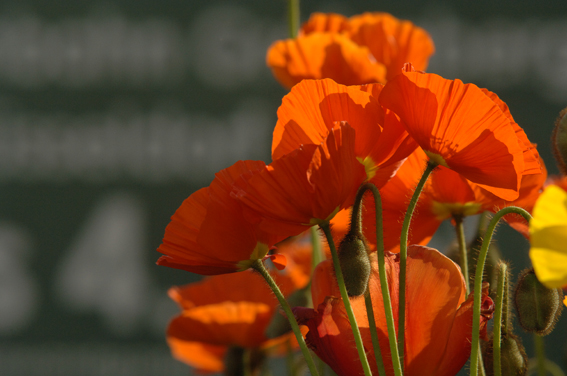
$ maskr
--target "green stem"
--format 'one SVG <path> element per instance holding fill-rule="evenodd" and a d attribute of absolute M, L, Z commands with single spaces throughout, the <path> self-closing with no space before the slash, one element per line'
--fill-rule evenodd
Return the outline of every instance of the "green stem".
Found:
<path fill-rule="evenodd" d="M 534 334 L 534 341 L 536 353 L 537 367 L 537 372 L 538 376 L 546 376 L 546 362 L 545 352 L 544 341 L 543 337 L 538 335 L 539 334 Z"/>
<path fill-rule="evenodd" d="M 289 339 L 286 343 L 286 363 L 288 376 L 295 376 L 294 357 L 293 351 L 290 340 Z"/>
<path fill-rule="evenodd" d="M 317 231 L 317 226 L 312 226 L 310 230 L 311 237 L 312 251 L 312 272 L 318 264 L 325 259 L 322 249 L 321 240 Z"/>
<path fill-rule="evenodd" d="M 395 376 L 402 376 L 402 369 L 396 337 L 395 325 L 386 271 L 385 268 L 385 262 L 383 232 L 382 202 L 379 191 L 373 183 L 367 183 L 360 187 L 357 195 L 362 196 L 366 190 L 370 190 L 373 195 L 375 204 L 376 226 L 376 234 L 377 256 L 381 290 L 386 320 L 393 367 Z M 355 205 L 352 210 L 358 209 L 355 201 Z"/>
<path fill-rule="evenodd" d="M 365 376 L 372 376 L 371 370 L 369 364 L 364 348 L 359 328 L 350 303 L 345 284 L 337 252 L 328 223 L 326 222 L 319 225 L 325 234 L 331 251 L 333 263 L 339 288 L 341 295 L 353 333 L 358 353 Z"/>
<path fill-rule="evenodd" d="M 403 223 L 400 242 L 400 261 L 399 284 L 399 300 L 398 323 L 398 347 L 400 355 L 401 364 L 403 365 L 404 350 L 405 342 L 405 307 L 406 285 L 407 253 L 409 228 L 415 207 L 417 203 L 422 190 L 429 176 L 437 166 L 437 163 L 429 161 L 425 170 L 420 180 L 417 185 L 408 207 Z"/>
<path fill-rule="evenodd" d="M 326 363 L 325 363 L 318 357 L 317 356 L 316 361 L 320 375 L 323 376 L 325 376 Z"/>
<path fill-rule="evenodd" d="M 257 260 L 252 264 L 252 268 L 259 272 L 266 281 L 273 292 L 276 296 L 288 319 L 292 328 L 307 364 L 312 376 L 317 376 L 319 375 L 313 359 L 305 342 L 296 319 L 290 307 L 281 291 L 269 273 L 264 266 L 261 260 Z"/>
<path fill-rule="evenodd" d="M 470 374 L 476 376 L 478 373 L 478 365 L 480 341 L 479 342 L 481 300 L 482 292 L 482 283 L 485 263 L 490 243 L 496 226 L 499 220 L 506 214 L 515 213 L 523 216 L 528 222 L 531 218 L 531 215 L 524 209 L 512 206 L 501 210 L 493 217 L 488 226 L 484 238 L 478 257 L 474 283 L 474 299 L 473 314 L 472 333 L 471 356 L 471 367 Z"/>
<path fill-rule="evenodd" d="M 460 259 L 460 264 L 461 268 L 465 281 L 467 297 L 470 292 L 470 279 L 469 274 L 468 259 L 466 242 L 465 237 L 463 215 L 454 215 L 453 218 L 455 222 L 455 226 L 458 243 L 459 247 Z"/>
<path fill-rule="evenodd" d="M 367 290 L 365 297 L 365 302 L 366 308 L 369 324 L 372 341 L 378 371 L 380 375 L 386 375 L 378 337 L 377 332 L 375 318 L 374 313 L 370 291 Z"/>
<path fill-rule="evenodd" d="M 288 20 L 289 34 L 291 39 L 296 38 L 298 32 L 300 19 L 300 11 L 299 0 L 288 0 Z"/>
<path fill-rule="evenodd" d="M 251 350 L 249 349 L 244 349 L 243 354 L 243 367 L 244 373 L 243 371 L 244 376 L 250 376 L 252 375 L 251 368 Z"/>
<path fill-rule="evenodd" d="M 504 303 L 506 298 L 507 280 L 507 265 L 504 263 L 499 263 L 499 276 L 497 290 L 497 299 L 494 317 L 493 338 L 493 368 L 494 376 L 502 376 L 501 363 L 501 335 L 503 326 L 505 325 L 503 319 L 506 320 L 503 314 L 504 310 L 507 309 L 507 303 L 506 308 Z"/>

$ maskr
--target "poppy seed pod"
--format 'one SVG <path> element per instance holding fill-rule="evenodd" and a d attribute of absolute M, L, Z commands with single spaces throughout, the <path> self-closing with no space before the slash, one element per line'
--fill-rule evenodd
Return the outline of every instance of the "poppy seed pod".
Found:
<path fill-rule="evenodd" d="M 544 336 L 551 332 L 560 316 L 563 306 L 562 302 L 563 298 L 563 293 L 561 289 L 550 289 L 543 285 L 537 278 L 533 268 L 524 270 L 519 276 L 514 295 L 514 300 L 520 323 L 523 329 L 529 332 Z"/>
<path fill-rule="evenodd" d="M 371 265 L 368 256 L 368 249 L 363 235 L 359 232 L 349 232 L 345 237 L 340 244 L 338 256 L 347 292 L 350 297 L 363 295 L 366 291 L 371 271 Z"/>
<path fill-rule="evenodd" d="M 501 376 L 522 376 L 527 374 L 528 359 L 520 338 L 511 333 L 502 336 L 501 343 Z M 491 376 L 494 375 L 493 357 L 493 340 L 491 335 L 489 340 L 486 345 L 483 352 L 483 359 L 487 376 Z"/>
<path fill-rule="evenodd" d="M 554 155 L 558 164 L 559 168 L 563 175 L 567 175 L 567 107 L 561 111 L 559 116 L 555 123 L 555 127 L 552 134 L 552 142 Z"/>

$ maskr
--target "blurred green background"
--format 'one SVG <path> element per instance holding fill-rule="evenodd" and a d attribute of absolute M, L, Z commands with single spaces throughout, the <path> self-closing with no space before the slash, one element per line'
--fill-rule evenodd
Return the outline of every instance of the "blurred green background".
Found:
<path fill-rule="evenodd" d="M 273 41 L 287 37 L 284 1 L 247 0 L 237 1 L 146 0 L 72 1 L 7 0 L 0 3 L 0 375 L 188 375 L 189 368 L 171 359 L 164 338 L 165 326 L 178 309 L 165 294 L 170 286 L 198 280 L 196 275 L 156 266 L 159 245 L 170 216 L 188 195 L 210 182 L 215 172 L 241 159 L 269 159 L 270 140 L 277 109 L 286 91 L 278 85 L 265 65 L 265 51 Z M 538 146 L 551 174 L 557 172 L 548 143 L 554 120 L 567 102 L 567 3 L 563 1 L 477 1 L 472 2 L 432 1 L 302 1 L 302 21 L 313 11 L 338 12 L 348 16 L 367 11 L 387 11 L 400 18 L 409 19 L 430 32 L 437 48 L 427 71 L 483 86 L 497 93 L 508 104 L 515 119 Z M 504 255 L 511 260 L 515 274 L 529 264 L 527 241 L 503 225 L 498 235 Z M 548 356 L 565 368 L 567 321 L 564 317 L 547 342 Z M 450 226 L 444 226 L 434 244 L 443 249 L 452 235 Z M 532 340 L 528 335 L 524 340 L 529 356 L 533 356 Z"/>

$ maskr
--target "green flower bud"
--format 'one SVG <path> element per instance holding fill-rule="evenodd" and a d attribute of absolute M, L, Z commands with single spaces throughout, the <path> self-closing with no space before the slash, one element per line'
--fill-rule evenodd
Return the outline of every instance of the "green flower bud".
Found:
<path fill-rule="evenodd" d="M 344 238 L 339 246 L 338 255 L 341 268 L 343 275 L 346 288 L 349 297 L 360 296 L 366 292 L 371 271 L 371 265 L 368 256 L 368 249 L 363 235 L 359 232 L 349 232 Z"/>
<path fill-rule="evenodd" d="M 520 324 L 525 331 L 544 336 L 551 332 L 560 316 L 563 306 L 563 293 L 561 289 L 549 289 L 538 281 L 533 268 L 525 270 L 520 274 L 514 295 L 515 304 Z"/>
<path fill-rule="evenodd" d="M 503 335 L 501 342 L 501 376 L 521 376 L 527 374 L 528 360 L 525 350 L 519 338 L 510 332 L 506 335 Z M 483 350 L 483 360 L 487 376 L 494 376 L 493 355 L 493 339 L 491 335 Z"/>

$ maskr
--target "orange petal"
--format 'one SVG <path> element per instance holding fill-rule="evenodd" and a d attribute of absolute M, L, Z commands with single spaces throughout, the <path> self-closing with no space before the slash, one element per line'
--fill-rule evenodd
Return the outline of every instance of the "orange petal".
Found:
<path fill-rule="evenodd" d="M 215 373 L 224 371 L 224 357 L 228 347 L 222 346 L 218 346 L 197 342 L 191 342 L 178 339 L 174 337 L 169 337 L 167 341 L 172 353 L 173 357 L 178 360 L 185 363 L 194 368 L 200 373 Z"/>
<path fill-rule="evenodd" d="M 322 145 L 307 145 L 274 161 L 262 171 L 235 187 L 233 194 L 254 211 L 261 214 L 262 220 L 261 228 L 267 231 L 289 231 L 291 235 L 300 233 L 315 224 L 329 220 L 342 208 L 351 205 L 356 191 L 365 178 L 364 168 L 356 159 L 354 153 L 355 132 L 351 127 L 345 125 L 331 131 Z"/>
<path fill-rule="evenodd" d="M 542 172 L 543 165 L 543 161 L 540 157 L 536 145 L 530 142 L 525 132 L 514 120 L 507 105 L 494 93 L 486 89 L 481 89 L 490 99 L 494 101 L 509 120 L 516 133 L 520 146 L 523 150 L 524 160 L 524 175 L 539 174 Z"/>
<path fill-rule="evenodd" d="M 465 299 L 465 283 L 459 267 L 452 261 L 437 251 L 423 246 L 411 246 L 408 250 L 408 258 L 406 304 L 406 374 L 442 374 L 443 370 L 439 367 L 441 363 L 454 327 L 453 323 L 459 307 Z M 466 353 L 466 349 L 462 348 L 457 349 L 456 353 Z M 461 367 L 468 357 L 467 353 Z"/>
<path fill-rule="evenodd" d="M 339 376 L 354 375 L 361 375 L 363 372 L 356 348 L 353 344 L 354 339 L 348 318 L 344 311 L 344 306 L 341 300 L 336 298 L 328 297 L 317 308 L 317 310 L 299 307 L 294 308 L 294 313 L 300 325 L 305 325 L 310 329 L 305 338 L 307 344 L 318 356 L 322 360 Z"/>
<path fill-rule="evenodd" d="M 446 257 L 434 249 L 420 246 L 410 246 L 408 253 L 407 276 L 405 372 L 409 375 L 433 374 L 449 375 L 448 369 L 460 361 L 459 369 L 463 366 L 470 353 L 470 330 L 466 333 L 458 313 L 461 305 L 465 299 L 465 285 L 459 267 Z M 318 310 L 295 310 L 296 314 L 310 330 L 307 336 L 308 341 L 316 353 L 324 359 L 340 375 L 351 375 L 359 369 L 360 363 L 357 356 L 352 343 L 352 332 L 346 320 L 344 305 L 323 296 L 337 296 L 338 287 L 332 275 L 333 268 L 330 261 L 325 261 L 316 268 L 313 279 L 312 290 L 314 305 L 320 304 Z M 380 343 L 388 344 L 388 340 L 378 272 L 376 265 L 376 254 L 371 254 L 373 269 L 369 284 L 369 288 L 372 298 Z M 389 253 L 386 257 L 386 269 L 394 317 L 397 321 L 399 279 L 399 256 Z M 362 335 L 373 372 L 376 373 L 375 365 L 365 309 L 364 298 L 352 298 L 351 302 Z M 389 347 L 382 345 L 382 353 L 388 375 L 393 375 Z M 452 353 L 453 360 L 449 365 L 445 364 L 447 351 Z"/>
<path fill-rule="evenodd" d="M 306 80 L 293 87 L 289 94 L 284 97 L 278 111 L 278 121 L 274 131 L 272 147 L 272 159 L 275 160 L 297 149 L 302 145 L 311 144 L 318 145 L 326 138 L 330 130 L 336 127 L 342 122 L 346 122 L 356 130 L 356 155 L 360 157 L 366 157 L 373 146 L 373 141 L 377 140 L 382 130 L 381 126 L 384 116 L 376 97 L 371 94 L 373 90 L 379 91 L 382 86 L 378 84 L 364 86 L 364 91 L 359 87 L 350 87 L 338 84 L 332 80 L 327 79 L 318 81 Z"/>
<path fill-rule="evenodd" d="M 313 33 L 299 38 L 278 41 L 271 45 L 267 52 L 266 63 L 271 69 L 277 80 L 285 87 L 290 88 L 304 79 L 316 79 L 329 78 L 346 85 L 357 85 L 378 82 L 385 82 L 386 69 L 383 65 L 375 61 L 366 47 L 359 46 L 343 35 L 328 33 Z"/>
<path fill-rule="evenodd" d="M 270 259 L 274 266 L 275 266 L 277 270 L 284 270 L 287 265 L 287 260 L 285 256 L 281 254 L 271 254 L 273 255 L 268 255 L 264 257 L 264 262 L 266 259 Z"/>
<path fill-rule="evenodd" d="M 320 13 L 316 12 L 311 14 L 309 19 L 300 27 L 299 35 L 307 35 L 316 32 L 325 32 L 338 33 L 342 32 L 346 30 L 348 26 L 347 18 L 339 14 L 331 13 Z"/>
<path fill-rule="evenodd" d="M 278 254 L 283 256 L 287 259 L 287 264 L 285 269 L 276 273 L 278 283 L 283 291 L 283 285 L 290 283 L 290 290 L 295 290 L 303 288 L 308 284 L 311 279 L 312 259 L 313 249 L 311 241 L 310 233 L 307 232 L 297 237 L 293 237 L 278 244 Z"/>
<path fill-rule="evenodd" d="M 450 337 L 448 342 L 443 352 L 443 359 L 439 365 L 438 371 L 434 374 L 442 376 L 451 376 L 456 374 L 466 362 L 470 355 L 472 331 L 472 322 L 474 299 L 474 295 L 472 292 L 466 301 L 460 306 L 454 319 Z M 486 325 L 491 318 L 494 310 L 494 303 L 488 295 L 488 284 L 484 284 L 483 289 L 481 303 L 480 331 L 481 337 L 486 340 Z"/>
<path fill-rule="evenodd" d="M 244 271 L 240 273 L 222 275 L 206 278 L 200 282 L 181 287 L 172 288 L 169 293 L 184 308 L 183 313 L 172 320 L 168 329 L 168 337 L 190 342 L 201 342 L 214 345 L 230 346 L 235 345 L 245 347 L 259 347 L 267 340 L 264 333 L 278 305 L 276 298 L 260 275 L 251 271 Z M 284 288 L 282 292 L 287 296 L 292 291 Z"/>
<path fill-rule="evenodd" d="M 408 132 L 429 156 L 439 163 L 456 171 L 466 178 L 505 200 L 513 200 L 517 198 L 521 177 L 524 170 L 523 150 L 519 145 L 516 133 L 509 120 L 496 103 L 483 93 L 481 89 L 471 84 L 463 84 L 460 80 L 450 81 L 436 75 L 410 72 L 398 75 L 385 86 L 380 95 L 381 104 L 396 113 L 406 125 Z"/>
<path fill-rule="evenodd" d="M 289 236 L 289 234 L 279 234 L 261 232 L 256 225 L 248 221 L 239 201 L 229 196 L 236 179 L 242 179 L 265 167 L 264 162 L 252 161 L 240 161 L 232 166 L 219 172 L 209 187 L 201 189 L 186 199 L 173 216 L 171 222 L 166 228 L 163 242 L 158 251 L 165 254 L 158 260 L 158 264 L 206 275 L 236 272 L 240 267 L 238 263 L 252 259 L 260 259 L 267 253 L 269 246 Z"/>
<path fill-rule="evenodd" d="M 418 71 L 426 70 L 429 58 L 434 52 L 434 44 L 428 33 L 423 29 L 408 21 L 400 20 L 387 13 L 365 13 L 358 16 L 351 17 L 348 22 L 349 28 L 348 34 L 353 41 L 360 45 L 368 47 L 377 61 L 386 65 L 388 74 L 387 79 L 391 79 L 400 72 L 404 63 L 411 62 Z"/>

